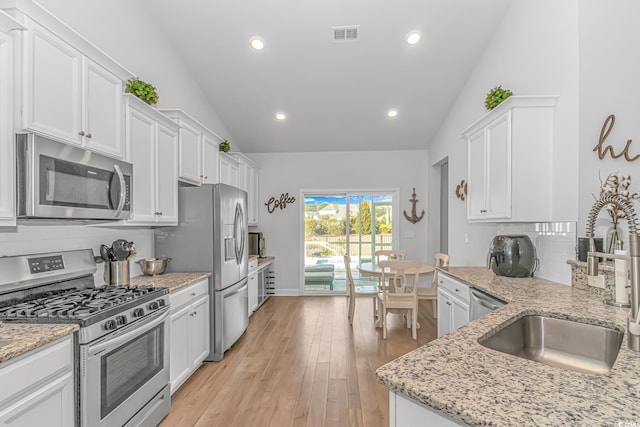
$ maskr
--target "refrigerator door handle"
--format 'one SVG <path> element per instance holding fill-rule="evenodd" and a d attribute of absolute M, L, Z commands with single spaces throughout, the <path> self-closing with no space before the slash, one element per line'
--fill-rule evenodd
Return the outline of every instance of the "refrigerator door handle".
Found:
<path fill-rule="evenodd" d="M 236 261 L 239 265 L 242 261 L 243 253 L 244 253 L 245 239 L 244 224 L 243 217 L 244 219 L 242 208 L 240 203 L 236 203 L 236 208 L 234 225 L 234 229 L 235 241 L 236 242 L 235 249 Z"/>

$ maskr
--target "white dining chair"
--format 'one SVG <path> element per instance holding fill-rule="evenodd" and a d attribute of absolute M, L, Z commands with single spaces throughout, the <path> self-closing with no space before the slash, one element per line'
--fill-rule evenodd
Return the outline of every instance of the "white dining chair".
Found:
<path fill-rule="evenodd" d="M 347 281 L 349 293 L 348 294 L 349 301 L 348 308 L 348 319 L 350 324 L 353 324 L 353 319 L 354 315 L 356 298 L 363 297 L 372 298 L 373 302 L 373 312 L 374 320 L 377 316 L 377 297 L 378 291 L 370 286 L 368 287 L 360 286 L 356 286 L 352 276 L 351 265 L 351 259 L 349 255 L 344 255 L 344 261 Z"/>
<path fill-rule="evenodd" d="M 430 288 L 422 287 L 418 289 L 418 300 L 432 300 L 432 305 L 434 318 L 437 318 L 437 287 L 438 267 L 448 267 L 450 258 L 449 255 L 442 253 L 436 253 L 435 256 L 435 265 L 436 269 L 433 274 L 432 284 Z"/>
<path fill-rule="evenodd" d="M 386 317 L 388 312 L 399 312 L 407 315 L 407 321 L 411 326 L 413 339 L 417 339 L 417 331 L 418 305 L 417 292 L 419 281 L 419 270 L 422 264 L 418 261 L 394 260 L 388 260 L 386 261 L 380 261 L 379 265 L 382 270 L 382 283 L 389 283 L 388 287 L 383 285 L 381 292 L 378 293 L 379 311 L 379 316 L 381 317 L 383 332 L 383 339 L 387 338 L 387 321 Z M 406 272 L 411 269 L 415 270 L 411 275 Z"/>

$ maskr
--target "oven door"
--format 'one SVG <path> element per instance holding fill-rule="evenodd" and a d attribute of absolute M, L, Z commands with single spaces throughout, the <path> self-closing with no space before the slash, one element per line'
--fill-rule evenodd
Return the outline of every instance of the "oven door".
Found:
<path fill-rule="evenodd" d="M 18 217 L 35 218 L 113 219 L 125 219 L 130 217 L 131 206 L 130 197 L 132 165 L 128 163 L 79 148 L 73 147 L 32 134 L 19 134 L 17 138 L 17 199 Z"/>
<path fill-rule="evenodd" d="M 147 317 L 98 340 L 80 347 L 81 354 L 80 371 L 80 402 L 82 426 L 122 426 L 139 412 L 147 410 L 146 405 L 157 405 L 151 401 L 169 382 L 169 313 L 168 308 L 155 312 Z M 168 404 L 162 406 L 168 413 Z M 161 414 L 160 419 L 166 414 Z"/>

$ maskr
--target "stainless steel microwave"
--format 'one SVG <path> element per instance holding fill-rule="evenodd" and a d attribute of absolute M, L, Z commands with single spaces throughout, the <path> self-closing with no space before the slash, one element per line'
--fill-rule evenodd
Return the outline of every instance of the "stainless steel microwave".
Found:
<path fill-rule="evenodd" d="M 131 214 L 132 164 L 105 156 L 98 153 L 58 142 L 35 134 L 17 134 L 16 139 L 16 178 L 16 202 L 18 218 L 54 218 L 112 220 L 130 218 Z"/>

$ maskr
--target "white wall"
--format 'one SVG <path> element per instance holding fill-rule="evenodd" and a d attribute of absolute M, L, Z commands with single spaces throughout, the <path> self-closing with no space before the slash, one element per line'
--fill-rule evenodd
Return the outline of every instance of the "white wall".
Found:
<path fill-rule="evenodd" d="M 267 254 L 277 257 L 275 264 L 275 287 L 278 294 L 298 294 L 300 289 L 301 262 L 300 243 L 303 236 L 302 230 L 300 190 L 343 189 L 399 189 L 400 218 L 395 218 L 394 227 L 399 227 L 400 242 L 397 247 L 407 250 L 409 258 L 432 262 L 433 258 L 427 252 L 427 243 L 430 237 L 427 231 L 427 219 L 433 211 L 426 202 L 428 158 L 427 151 L 385 151 L 381 152 L 300 153 L 248 154 L 260 167 L 259 209 L 259 226 L 255 229 L 265 233 Z M 279 197 L 284 192 L 296 198 L 296 202 L 269 215 L 264 204 L 270 197 Z M 425 210 L 425 219 L 415 224 L 408 222 L 402 215 L 403 210 L 411 213 L 410 197 L 415 186 L 418 201 L 417 211 Z"/>
<path fill-rule="evenodd" d="M 496 225 L 468 224 L 466 218 L 466 203 L 454 197 L 455 184 L 467 177 L 467 164 L 466 145 L 459 133 L 485 114 L 484 101 L 487 91 L 498 85 L 511 89 L 515 95 L 560 95 L 555 118 L 556 129 L 554 136 L 559 148 L 553 153 L 554 163 L 553 169 L 554 179 L 559 183 L 554 198 L 554 215 L 558 221 L 576 221 L 578 214 L 577 204 L 578 172 L 577 156 L 578 138 L 578 59 L 577 55 L 578 29 L 577 0 L 556 1 L 552 0 L 514 0 L 477 65 L 459 95 L 437 135 L 429 145 L 429 155 L 432 165 L 449 156 L 449 250 L 452 265 L 485 265 L 488 244 L 497 231 Z M 429 205 L 438 204 L 438 170 L 432 167 L 429 172 Z M 439 224 L 430 218 L 429 230 L 432 237 Z M 435 253 L 438 247 L 435 238 L 430 243 L 429 252 Z"/>
<path fill-rule="evenodd" d="M 179 52 L 174 49 L 170 42 L 154 22 L 152 17 L 139 2 L 122 0 L 98 1 L 74 0 L 41 0 L 40 3 L 57 17 L 109 55 L 139 78 L 152 84 L 157 88 L 159 95 L 158 109 L 182 109 L 220 136 L 233 142 L 233 151 L 242 151 L 241 147 L 234 142 L 228 131 L 183 63 Z"/>
<path fill-rule="evenodd" d="M 616 114 L 616 123 L 604 145 L 612 145 L 618 154 L 629 139 L 633 140 L 630 151 L 631 156 L 640 155 L 640 103 L 638 97 L 640 93 L 640 57 L 638 53 L 640 2 L 633 0 L 619 0 L 612 2 L 593 0 L 586 1 L 580 0 L 580 15 L 580 171 L 578 236 L 584 236 L 587 215 L 594 201 L 593 195 L 598 196 L 600 187 L 599 174 L 604 178 L 611 172 L 632 175 L 631 191 L 640 191 L 640 159 L 630 163 L 622 158 L 612 159 L 608 154 L 602 161 L 592 149 L 596 146 L 604 120 L 610 114 Z M 597 223 L 597 236 L 604 237 L 607 228 L 611 223 L 608 216 L 602 212 Z M 636 209 L 640 209 L 640 203 L 635 203 Z M 627 244 L 626 232 L 623 241 Z M 626 229 L 625 221 L 622 228 Z"/>

